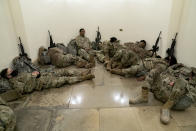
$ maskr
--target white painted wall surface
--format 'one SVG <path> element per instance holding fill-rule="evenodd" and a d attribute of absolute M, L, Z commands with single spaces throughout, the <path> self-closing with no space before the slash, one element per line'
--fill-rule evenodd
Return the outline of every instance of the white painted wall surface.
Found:
<path fill-rule="evenodd" d="M 14 29 L 10 12 L 7 0 L 0 0 L 0 69 L 8 67 L 12 59 L 18 55 L 17 41 L 16 36 Z"/>
<path fill-rule="evenodd" d="M 106 40 L 113 36 L 115 36 L 123 42 L 131 41 L 135 41 L 139 40 L 144 39 L 148 41 L 150 48 L 155 42 L 157 37 L 160 30 L 164 31 L 163 32 L 160 48 L 161 54 L 165 54 L 165 49 L 167 44 L 168 36 L 168 31 L 170 20 L 170 15 L 172 4 L 172 0 L 19 0 L 21 8 L 27 37 L 32 59 L 35 60 L 37 57 L 38 48 L 41 46 L 47 47 L 49 44 L 49 40 L 47 32 L 48 28 L 53 35 L 55 42 L 62 42 L 67 43 L 78 34 L 78 30 L 82 27 L 86 29 L 87 35 L 91 40 L 95 40 L 96 30 L 98 25 L 100 26 L 100 30 L 102 34 L 104 40 Z M 124 31 L 122 32 L 118 31 L 121 27 Z"/>
<path fill-rule="evenodd" d="M 184 8 L 183 15 L 181 22 L 180 30 L 179 35 L 177 46 L 177 57 L 180 63 L 181 62 L 187 64 L 187 65 L 196 67 L 196 0 L 185 0 L 185 4 Z"/>
<path fill-rule="evenodd" d="M 13 20 L 14 27 L 17 37 L 19 37 L 20 36 L 26 53 L 30 55 L 30 51 L 28 43 L 28 41 L 25 28 L 24 23 L 23 17 L 20 5 L 20 1 L 18 0 L 7 0 L 9 1 L 9 5 L 11 12 L 11 13 Z"/>

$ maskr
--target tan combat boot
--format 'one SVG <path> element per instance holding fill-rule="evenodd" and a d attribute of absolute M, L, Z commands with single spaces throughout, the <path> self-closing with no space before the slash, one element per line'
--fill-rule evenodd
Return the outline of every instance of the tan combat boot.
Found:
<path fill-rule="evenodd" d="M 121 75 L 124 76 L 125 75 L 122 71 L 122 69 L 112 69 L 109 71 L 113 74 Z"/>
<path fill-rule="evenodd" d="M 161 115 L 160 119 L 163 124 L 169 124 L 170 120 L 170 110 L 174 104 L 174 102 L 169 100 L 164 104 L 164 105 L 161 110 Z"/>
<path fill-rule="evenodd" d="M 80 60 L 76 62 L 76 66 L 80 68 L 82 68 L 86 66 L 87 62 L 86 61 L 82 61 Z"/>
<path fill-rule="evenodd" d="M 83 76 L 91 74 L 91 69 L 87 69 L 87 70 L 82 72 L 80 75 Z"/>
<path fill-rule="evenodd" d="M 93 55 L 90 55 L 90 62 L 94 68 L 95 65 L 95 59 Z"/>
<path fill-rule="evenodd" d="M 149 92 L 148 87 L 142 87 L 142 94 L 134 98 L 129 100 L 129 104 L 133 104 L 146 103 L 148 102 L 148 96 Z"/>
<path fill-rule="evenodd" d="M 96 77 L 92 74 L 87 74 L 89 75 L 81 76 L 81 80 L 83 81 L 86 80 L 90 80 Z"/>
<path fill-rule="evenodd" d="M 111 62 L 108 62 L 106 66 L 106 70 L 109 71 L 111 70 Z"/>

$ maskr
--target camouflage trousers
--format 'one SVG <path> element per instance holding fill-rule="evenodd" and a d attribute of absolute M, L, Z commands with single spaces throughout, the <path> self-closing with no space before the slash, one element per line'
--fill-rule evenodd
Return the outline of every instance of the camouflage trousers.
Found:
<path fill-rule="evenodd" d="M 78 56 L 76 56 L 69 54 L 65 54 L 67 55 L 60 55 L 58 56 L 58 60 L 57 60 L 53 63 L 51 63 L 57 67 L 62 68 L 63 68 L 73 65 L 78 65 L 78 63 L 87 63 L 85 64 L 89 63 L 87 61 L 83 59 Z"/>
<path fill-rule="evenodd" d="M 16 118 L 13 111 L 9 107 L 4 105 L 0 105 L 0 131 L 14 131 L 16 124 Z"/>
<path fill-rule="evenodd" d="M 83 49 L 79 49 L 78 51 L 78 55 L 82 58 L 88 61 L 90 61 L 90 55 L 87 51 Z"/>
<path fill-rule="evenodd" d="M 181 98 L 186 95 L 187 91 L 186 87 L 187 85 L 187 84 L 184 80 L 179 78 L 179 79 L 176 80 L 173 87 L 171 88 L 167 88 L 163 86 L 159 85 L 153 86 L 151 86 L 151 89 L 154 94 L 156 98 L 163 102 L 165 102 L 169 100 L 172 101 L 174 101 L 175 105 L 178 101 L 179 103 L 180 98 Z"/>
<path fill-rule="evenodd" d="M 66 84 L 72 84 L 83 81 L 84 80 L 82 76 L 82 73 L 84 72 L 78 71 L 73 71 L 65 69 L 60 69 L 56 70 L 56 71 L 52 73 L 48 73 L 42 74 L 42 76 L 38 79 L 37 80 L 36 90 L 40 90 L 48 88 L 58 88 Z"/>
<path fill-rule="evenodd" d="M 136 65 L 132 65 L 131 67 L 124 69 L 122 69 L 122 74 L 128 77 L 130 76 L 134 76 L 141 71 L 143 71 L 145 69 L 143 65 L 142 64 L 138 64 Z"/>
<path fill-rule="evenodd" d="M 74 64 L 78 59 L 77 56 L 74 56 L 70 54 L 63 55 L 62 53 L 62 55 L 58 55 L 58 59 L 54 62 L 51 63 L 60 68 L 65 67 L 67 67 Z"/>
<path fill-rule="evenodd" d="M 102 63 L 106 62 L 105 61 L 105 55 L 101 52 L 96 52 L 96 56 L 98 61 Z"/>

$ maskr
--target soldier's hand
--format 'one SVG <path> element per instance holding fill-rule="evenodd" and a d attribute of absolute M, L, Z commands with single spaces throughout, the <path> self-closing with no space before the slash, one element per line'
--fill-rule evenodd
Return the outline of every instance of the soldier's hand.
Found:
<path fill-rule="evenodd" d="M 33 73 L 32 71 L 32 76 L 37 77 L 40 73 L 41 72 L 35 71 Z"/>
<path fill-rule="evenodd" d="M 170 86 L 174 86 L 174 82 L 170 82 L 170 84 L 169 82 Z"/>

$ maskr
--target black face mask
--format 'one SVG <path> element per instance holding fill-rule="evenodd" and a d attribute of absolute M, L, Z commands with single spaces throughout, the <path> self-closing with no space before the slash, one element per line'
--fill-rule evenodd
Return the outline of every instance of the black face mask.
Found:
<path fill-rule="evenodd" d="M 13 70 L 14 71 L 10 74 L 13 78 L 14 77 L 18 75 L 18 71 L 17 70 Z"/>

